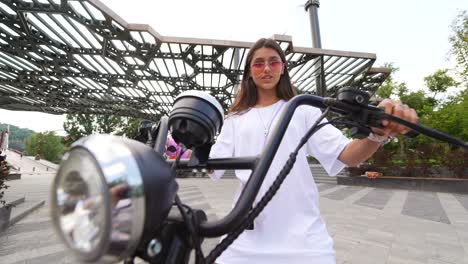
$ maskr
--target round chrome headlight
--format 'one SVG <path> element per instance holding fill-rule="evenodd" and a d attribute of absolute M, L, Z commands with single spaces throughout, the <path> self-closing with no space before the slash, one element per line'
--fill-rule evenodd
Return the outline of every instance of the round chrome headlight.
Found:
<path fill-rule="evenodd" d="M 136 141 L 108 135 L 92 135 L 76 142 L 64 157 L 53 183 L 51 197 L 51 213 L 55 228 L 66 245 L 77 255 L 80 260 L 91 262 L 110 263 L 118 261 L 129 256 L 134 252 L 140 241 L 145 240 L 145 235 L 151 236 L 167 217 L 177 190 L 177 185 L 172 171 L 162 156 L 145 145 Z"/>

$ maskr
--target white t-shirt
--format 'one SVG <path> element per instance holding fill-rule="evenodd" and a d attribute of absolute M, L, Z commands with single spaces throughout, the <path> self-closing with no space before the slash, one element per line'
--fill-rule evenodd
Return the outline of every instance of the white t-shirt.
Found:
<path fill-rule="evenodd" d="M 330 175 L 335 175 L 344 168 L 344 164 L 336 158 L 350 141 L 340 131 L 331 125 L 327 125 L 314 134 L 299 152 L 295 165 L 284 181 L 277 193 L 266 207 L 254 221 L 254 229 L 244 231 L 215 262 L 221 264 L 242 264 L 246 263 L 267 264 L 281 263 L 296 264 L 308 264 L 312 263 L 327 264 L 335 263 L 335 253 L 333 247 L 333 242 L 327 231 L 319 210 L 319 194 L 305 155 L 312 155 L 318 160 Z M 220 134 L 210 153 L 210 158 L 256 156 L 262 153 L 265 143 L 265 127 L 271 126 L 269 137 L 284 108 L 285 101 L 281 100 L 272 105 L 260 108 L 253 108 L 239 115 L 231 115 L 226 118 Z M 321 114 L 319 109 L 309 106 L 300 106 L 296 110 L 288 127 L 255 201 L 255 205 L 268 189 L 301 139 Z M 234 199 L 235 204 L 251 173 L 251 170 L 235 170 L 236 176 L 241 182 Z M 222 176 L 223 171 L 217 171 L 210 175 L 215 180 Z"/>

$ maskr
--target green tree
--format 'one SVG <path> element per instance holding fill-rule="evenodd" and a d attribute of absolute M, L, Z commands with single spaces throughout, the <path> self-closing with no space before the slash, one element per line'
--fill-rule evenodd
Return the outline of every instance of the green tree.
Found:
<path fill-rule="evenodd" d="M 131 117 L 124 117 L 123 120 L 123 124 L 119 132 L 115 134 L 131 138 L 135 138 L 138 134 L 139 125 L 141 121 L 140 119 Z"/>
<path fill-rule="evenodd" d="M 424 78 L 425 83 L 430 93 L 429 94 L 423 90 L 411 91 L 405 82 L 398 82 L 394 80 L 393 75 L 400 69 L 392 63 L 385 63 L 384 67 L 391 69 L 391 74 L 383 83 L 376 92 L 376 96 L 383 98 L 397 97 L 405 103 L 418 111 L 418 114 L 426 114 L 432 111 L 433 107 L 437 107 L 438 101 L 434 98 L 439 94 L 447 93 L 448 88 L 455 87 L 459 84 L 452 77 L 448 75 L 448 69 L 444 69 L 438 70 L 432 74 Z"/>
<path fill-rule="evenodd" d="M 116 132 L 114 133 L 119 133 L 122 128 L 123 124 L 123 118 L 119 116 L 107 115 L 96 115 L 95 117 L 96 131 L 98 133 L 110 134 Z"/>
<path fill-rule="evenodd" d="M 423 90 L 411 91 L 404 82 L 397 82 L 390 76 L 379 89 L 376 93 L 377 96 L 384 98 L 393 97 L 397 97 L 403 102 L 416 110 L 423 124 L 430 126 L 455 136 L 463 138 L 465 131 L 462 124 L 466 124 L 466 118 L 462 120 L 467 108 L 462 96 L 448 97 L 444 100 L 438 100 L 435 98 L 447 93 L 447 90 L 452 87 L 456 87 L 458 84 L 453 78 L 449 76 L 447 68 L 436 71 L 432 74 L 424 78 L 428 90 Z M 398 148 L 397 156 L 403 160 L 407 158 L 409 149 L 417 149 L 424 145 L 433 144 L 437 142 L 427 137 L 421 136 L 415 139 L 409 139 L 400 135 L 397 142 L 390 144 L 393 151 Z M 393 74 L 399 69 L 392 64 L 388 64 L 385 66 L 391 69 Z"/>
<path fill-rule="evenodd" d="M 455 58 L 462 85 L 453 79 L 448 73 L 449 69 L 441 69 L 424 78 L 427 89 L 414 91 L 409 89 L 405 84 L 396 82 L 391 76 L 399 69 L 392 64 L 386 64 L 385 67 L 392 69 L 392 74 L 383 84 L 375 94 L 380 97 L 385 98 L 392 96 L 400 98 L 403 102 L 416 109 L 422 123 L 426 125 L 456 137 L 468 142 L 468 121 L 467 114 L 468 104 L 467 100 L 468 94 L 468 15 L 467 11 L 461 11 L 452 24 L 453 33 L 449 39 L 452 47 L 450 52 Z M 405 161 L 406 166 L 420 166 L 421 170 L 425 166 L 431 166 L 435 164 L 446 166 L 458 175 L 466 169 L 467 156 L 466 152 L 425 136 L 420 136 L 414 139 L 398 136 L 398 142 L 393 142 L 385 146 L 383 150 L 385 156 L 389 157 L 394 154 L 394 161 Z M 455 95 L 448 95 L 451 87 L 464 88 Z M 440 100 L 441 96 L 445 96 L 444 100 Z"/>
<path fill-rule="evenodd" d="M 378 89 L 376 92 L 376 96 L 380 98 L 389 98 L 394 95 L 398 95 L 399 91 L 403 91 L 408 88 L 406 88 L 406 83 L 400 83 L 395 81 L 393 77 L 396 72 L 398 72 L 399 68 L 392 63 L 383 63 L 385 64 L 381 67 L 389 68 L 391 71 L 390 75 L 387 78 Z"/>
<path fill-rule="evenodd" d="M 448 88 L 454 87 L 458 86 L 458 83 L 451 77 L 447 74 L 448 70 L 449 69 L 441 69 L 439 70 L 438 70 L 434 73 L 424 78 L 425 85 L 426 85 L 429 91 L 433 93 L 432 97 L 434 100 L 437 95 L 438 94 L 447 92 Z"/>
<path fill-rule="evenodd" d="M 115 116 L 111 115 L 100 115 L 78 114 L 68 114 L 64 123 L 64 128 L 69 136 L 69 143 L 73 142 L 85 136 L 97 133 L 113 134 L 134 138 L 137 134 L 140 120 L 136 118 Z"/>
<path fill-rule="evenodd" d="M 460 12 L 454 20 L 451 26 L 452 30 L 452 34 L 449 38 L 449 40 L 452 45 L 452 47 L 450 51 L 452 55 L 454 55 L 457 63 L 457 67 L 460 75 L 465 84 L 468 80 L 468 14 L 466 10 Z"/>
<path fill-rule="evenodd" d="M 438 70 L 434 73 L 424 78 L 429 93 L 423 90 L 411 91 L 404 82 L 400 83 L 396 82 L 391 77 L 387 79 L 375 94 L 382 98 L 387 98 L 391 96 L 396 96 L 403 102 L 416 110 L 419 116 L 422 117 L 431 114 L 435 108 L 436 108 L 441 104 L 441 100 L 436 100 L 436 96 L 447 92 L 448 88 L 455 87 L 459 84 L 454 79 L 447 74 L 448 70 L 443 68 L 442 70 Z M 399 69 L 392 64 L 387 64 L 392 70 L 392 74 Z"/>
<path fill-rule="evenodd" d="M 432 98 L 428 96 L 427 95 L 423 90 L 419 90 L 417 91 L 412 92 L 400 93 L 399 96 L 400 100 L 412 108 L 414 108 L 418 114 L 419 118 L 425 116 L 429 114 L 433 111 L 433 109 L 437 102 Z"/>
<path fill-rule="evenodd" d="M 422 120 L 423 122 L 431 127 L 449 134 L 453 136 L 461 139 L 464 141 L 468 141 L 468 120 L 467 116 L 468 102 L 468 93 L 465 89 L 456 96 L 452 97 L 449 101 L 444 104 L 440 106 L 440 108 L 433 112 Z"/>
<path fill-rule="evenodd" d="M 56 132 L 45 132 L 43 133 L 36 133 L 31 135 L 25 140 L 25 144 L 26 148 L 25 149 L 28 155 L 34 156 L 39 153 L 41 158 L 48 160 L 52 162 L 58 162 L 65 150 L 65 147 L 62 142 L 62 138 L 54 133 Z"/>
<path fill-rule="evenodd" d="M 94 133 L 95 129 L 94 119 L 95 119 L 93 115 L 87 114 L 67 114 L 65 121 L 63 126 L 65 131 L 67 132 L 68 136 L 72 142 L 77 140 L 83 137 Z"/>
<path fill-rule="evenodd" d="M 24 151 L 24 140 L 29 136 L 35 132 L 29 129 L 20 128 L 16 126 L 10 124 L 9 129 L 9 146 L 12 150 L 13 149 L 20 151 Z M 0 131 L 4 130 L 8 128 L 8 124 L 4 124 L 0 123 Z"/>
<path fill-rule="evenodd" d="M 25 150 L 28 156 L 34 156 L 37 154 L 38 140 L 38 135 L 36 132 L 25 139 L 24 146 L 25 144 Z"/>
<path fill-rule="evenodd" d="M 424 77 L 428 92 L 421 90 L 413 92 L 406 91 L 399 93 L 399 98 L 405 103 L 416 110 L 422 122 L 422 123 L 439 130 L 460 138 L 463 134 L 462 130 L 463 126 L 457 128 L 457 124 L 460 125 L 464 123 L 462 119 L 465 114 L 463 99 L 463 91 L 456 96 L 448 96 L 444 100 L 436 99 L 437 95 L 442 95 L 447 94 L 448 88 L 455 87 L 459 84 L 451 77 L 447 73 L 448 69 L 436 70 L 433 74 Z M 424 137 L 420 137 L 415 140 L 409 141 L 404 139 L 409 147 L 416 148 L 419 146 L 435 143 L 437 141 Z"/>

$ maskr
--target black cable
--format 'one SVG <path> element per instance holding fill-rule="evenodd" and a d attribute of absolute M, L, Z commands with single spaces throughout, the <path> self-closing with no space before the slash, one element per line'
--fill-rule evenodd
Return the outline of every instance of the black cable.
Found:
<path fill-rule="evenodd" d="M 175 203 L 181 213 L 182 216 L 187 229 L 191 235 L 193 244 L 194 246 L 196 257 L 196 262 L 194 263 L 203 263 L 204 257 L 201 247 L 200 239 L 198 235 L 198 231 L 196 229 L 199 225 L 197 216 L 193 213 L 192 208 L 182 203 L 179 196 L 176 193 L 175 199 Z M 188 210 L 189 214 L 186 214 Z"/>
<path fill-rule="evenodd" d="M 176 159 L 172 165 L 171 169 L 174 171 L 176 170 L 177 166 L 178 164 L 179 166 L 180 158 L 181 158 L 183 153 L 184 153 L 186 149 L 184 145 L 183 144 L 179 144 L 180 148 L 180 152 L 179 155 L 177 155 Z"/>
<path fill-rule="evenodd" d="M 238 237 L 253 221 L 263 210 L 277 192 L 285 179 L 293 167 L 299 151 L 313 134 L 324 126 L 330 124 L 330 122 L 320 124 L 330 110 L 329 106 L 316 121 L 312 127 L 308 131 L 301 139 L 297 147 L 289 156 L 289 158 L 272 184 L 254 208 L 249 212 L 247 216 L 237 229 L 229 233 L 210 253 L 205 260 L 208 263 L 214 263 L 217 257 L 219 257 L 225 249 L 231 245 Z"/>
<path fill-rule="evenodd" d="M 201 247 L 200 239 L 198 233 L 197 229 L 199 225 L 197 216 L 193 212 L 192 208 L 182 203 L 177 193 L 174 200 L 174 201 L 182 216 L 187 229 L 191 235 L 195 251 L 196 257 L 196 263 L 204 263 L 204 256 Z M 171 169 L 175 170 L 179 162 L 182 155 L 186 150 L 186 147 L 182 144 L 180 144 L 181 150 L 175 161 L 172 165 Z"/>

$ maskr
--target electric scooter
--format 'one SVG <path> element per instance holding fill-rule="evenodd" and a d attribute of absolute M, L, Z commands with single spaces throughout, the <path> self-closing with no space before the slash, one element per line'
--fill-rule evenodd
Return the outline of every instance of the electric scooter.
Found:
<path fill-rule="evenodd" d="M 92 135 L 75 142 L 64 156 L 53 183 L 51 195 L 51 213 L 55 229 L 63 241 L 81 261 L 93 263 L 113 263 L 124 260 L 127 264 L 133 263 L 136 257 L 150 263 L 173 264 L 188 263 L 191 252 L 195 251 L 195 264 L 212 263 L 253 221 L 269 203 L 292 168 L 299 150 L 316 131 L 327 125 L 336 125 L 348 127 L 352 137 L 363 138 L 368 136 L 372 127 L 380 127 L 383 120 L 395 122 L 411 129 L 410 137 L 419 133 L 467 149 L 467 143 L 418 123 L 412 123 L 387 114 L 381 109 L 369 104 L 369 94 L 352 87 L 339 89 L 336 98 L 322 97 L 311 95 L 299 95 L 288 101 L 262 153 L 257 157 L 242 157 L 210 159 L 209 154 L 214 141 L 222 126 L 224 118 L 222 107 L 216 99 L 207 93 L 199 91 L 184 92 L 175 99 L 173 109 L 168 117 L 162 117 L 158 126 L 144 126 L 139 141 L 108 135 Z M 230 212 L 222 219 L 215 221 L 208 219 L 204 211 L 185 205 L 177 195 L 178 186 L 175 177 L 178 170 L 196 170 L 248 169 L 252 171 L 250 177 L 237 202 Z M 321 108 L 324 112 L 292 151 L 286 164 L 258 203 L 253 206 L 254 202 L 295 110 L 303 104 Z M 176 142 L 184 149 L 192 149 L 190 160 L 182 160 L 178 157 L 174 160 L 167 160 L 163 156 L 166 139 L 169 131 Z M 200 248 L 204 238 L 224 236 L 224 239 L 206 256 Z M 322 122 L 330 112 L 337 115 L 326 122 Z"/>

